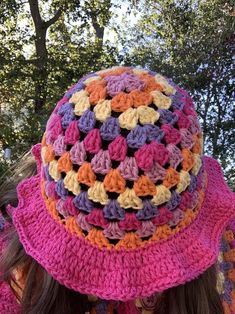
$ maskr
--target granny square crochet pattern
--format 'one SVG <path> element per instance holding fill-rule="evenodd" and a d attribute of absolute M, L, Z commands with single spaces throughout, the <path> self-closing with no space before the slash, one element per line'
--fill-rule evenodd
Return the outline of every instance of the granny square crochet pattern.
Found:
<path fill-rule="evenodd" d="M 14 214 L 13 219 L 26 252 L 34 258 L 57 280 L 68 287 L 83 293 L 96 295 L 104 299 L 125 300 L 146 296 L 193 279 L 214 263 L 217 257 L 219 248 L 218 244 L 223 230 L 234 215 L 234 197 L 225 184 L 219 165 L 211 158 L 202 157 L 202 134 L 192 100 L 187 92 L 162 75 L 146 70 L 128 67 L 116 67 L 87 75 L 71 88 L 58 103 L 50 117 L 41 144 L 37 144 L 32 150 L 38 162 L 38 174 L 20 184 L 18 188 L 19 205 Z"/>

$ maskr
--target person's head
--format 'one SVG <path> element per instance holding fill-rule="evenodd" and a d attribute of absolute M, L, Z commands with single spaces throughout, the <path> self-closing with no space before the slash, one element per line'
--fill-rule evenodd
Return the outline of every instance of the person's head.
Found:
<path fill-rule="evenodd" d="M 23 245 L 19 242 L 19 237 L 14 227 L 8 222 L 11 222 L 11 214 L 12 206 L 16 207 L 18 203 L 17 193 L 16 189 L 19 182 L 36 174 L 37 168 L 35 160 L 29 151 L 7 172 L 8 177 L 3 182 L 0 186 L 0 213 L 2 212 L 5 222 L 7 231 L 4 234 L 4 239 L 7 245 L 4 251 L 0 256 L 0 279 L 8 282 L 11 288 L 22 308 L 22 313 L 33 314 L 40 313 L 51 314 L 55 313 L 68 314 L 83 314 L 92 308 L 87 296 L 86 296 L 65 287 L 61 285 L 49 275 L 47 271 L 41 267 L 39 263 L 25 252 Z"/>
<path fill-rule="evenodd" d="M 85 312 L 91 305 L 87 296 L 94 295 L 103 300 L 126 301 L 156 295 L 155 313 L 191 313 L 200 314 L 222 313 L 222 307 L 216 287 L 216 263 L 219 241 L 223 231 L 233 215 L 233 196 L 224 183 L 220 167 L 213 159 L 202 156 L 202 134 L 192 101 L 188 94 L 171 81 L 158 74 L 145 70 L 121 67 L 89 74 L 72 87 L 58 103 L 50 118 L 41 144 L 36 145 L 32 151 L 37 163 L 37 174 L 22 182 L 18 187 L 19 204 L 13 212 L 13 221 L 16 231 L 2 259 L 3 278 L 14 283 L 14 270 L 20 269 L 24 288 L 21 300 L 26 313 L 55 313 L 58 307 L 66 313 Z M 108 307 L 111 301 L 102 304 Z"/>
<path fill-rule="evenodd" d="M 27 152 L 13 165 L 9 168 L 7 172 L 0 178 L 0 207 L 1 211 L 5 216 L 11 218 L 7 214 L 7 206 L 10 205 L 14 207 L 18 206 L 18 199 L 16 189 L 17 185 L 23 180 L 32 176 L 36 175 L 36 171 L 37 169 L 35 159 L 32 155 L 31 152 Z"/>
<path fill-rule="evenodd" d="M 98 300 L 92 302 L 92 298 L 61 285 L 51 276 L 48 273 L 40 264 L 26 253 L 14 228 L 11 228 L 7 235 L 9 243 L 6 251 L 0 260 L 0 267 L 3 272 L 2 279 L 8 282 L 22 307 L 22 313 L 33 314 L 41 313 L 46 314 L 84 314 L 94 308 L 98 304 Z M 148 313 L 157 314 L 222 314 L 223 310 L 222 303 L 218 292 L 216 288 L 218 279 L 217 274 L 217 266 L 213 265 L 197 278 L 187 283 L 168 289 L 154 297 L 152 297 L 149 303 L 148 299 L 135 301 L 137 309 L 140 308 L 140 314 L 144 310 L 149 310 Z"/>

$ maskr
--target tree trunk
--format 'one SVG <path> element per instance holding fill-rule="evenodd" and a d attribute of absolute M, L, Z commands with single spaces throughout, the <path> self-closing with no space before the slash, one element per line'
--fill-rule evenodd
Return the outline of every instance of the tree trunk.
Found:
<path fill-rule="evenodd" d="M 103 46 L 104 31 L 104 27 L 99 25 L 98 20 L 97 22 L 97 18 L 96 16 L 92 16 L 92 24 L 95 30 L 96 36 L 99 41 L 100 39 L 100 41 Z"/>
<path fill-rule="evenodd" d="M 42 112 L 45 102 L 46 102 L 47 86 L 48 70 L 47 72 L 48 54 L 46 44 L 46 38 L 47 28 L 46 28 L 44 23 L 37 29 L 36 30 L 36 38 L 35 42 L 37 59 L 35 74 L 35 79 L 36 77 L 35 84 L 35 112 L 38 113 Z"/>
<path fill-rule="evenodd" d="M 34 23 L 35 31 L 35 39 L 36 57 L 37 59 L 35 63 L 36 68 L 34 72 L 35 82 L 35 95 L 34 99 L 35 109 L 35 113 L 42 113 L 44 106 L 46 102 L 47 90 L 47 86 L 48 72 L 47 68 L 48 58 L 48 53 L 46 43 L 46 37 L 48 28 L 58 20 L 62 13 L 62 8 L 59 8 L 53 17 L 48 21 L 44 21 L 41 16 L 39 9 L 38 0 L 28 0 L 30 6 L 30 10 L 32 18 Z"/>

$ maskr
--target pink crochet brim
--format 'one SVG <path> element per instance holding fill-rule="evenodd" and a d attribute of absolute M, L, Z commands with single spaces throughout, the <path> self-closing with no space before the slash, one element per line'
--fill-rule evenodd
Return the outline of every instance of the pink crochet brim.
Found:
<path fill-rule="evenodd" d="M 83 239 L 72 235 L 54 220 L 47 211 L 40 193 L 40 177 L 36 176 L 24 181 L 18 188 L 19 204 L 13 215 L 13 221 L 26 252 L 39 262 L 57 281 L 68 287 L 85 294 L 92 294 L 104 299 L 109 299 L 126 301 L 138 297 L 143 297 L 192 280 L 202 273 L 215 262 L 219 252 L 219 242 L 224 228 L 235 215 L 234 200 L 234 195 L 228 188 L 224 180 L 220 167 L 216 161 L 206 156 L 204 160 L 208 178 L 208 185 L 204 202 L 197 218 L 192 224 L 169 239 L 148 245 L 144 248 L 127 251 L 122 251 L 99 249 Z"/>

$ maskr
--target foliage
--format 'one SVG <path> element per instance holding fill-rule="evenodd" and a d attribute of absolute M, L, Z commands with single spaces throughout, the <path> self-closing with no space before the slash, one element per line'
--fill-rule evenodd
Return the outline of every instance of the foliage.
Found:
<path fill-rule="evenodd" d="M 232 4 L 227 1 L 215 0 L 202 1 L 198 0 L 190 1 L 162 0 L 158 1 L 144 1 L 140 3 L 141 15 L 137 23 L 127 33 L 130 38 L 125 63 L 130 64 L 139 64 L 157 71 L 160 69 L 167 76 L 172 77 L 174 81 L 185 87 L 192 95 L 203 126 L 205 152 L 220 160 L 223 166 L 230 184 L 235 187 L 234 157 L 235 145 L 234 121 L 235 115 L 234 98 L 233 57 L 234 25 L 232 13 Z"/>
<path fill-rule="evenodd" d="M 204 129 L 205 149 L 206 153 L 218 158 L 224 167 L 227 179 L 231 186 L 235 186 L 234 158 L 235 142 L 233 78 L 233 20 L 232 2 L 223 0 L 157 0 L 122 1 L 108 0 L 48 0 L 8 0 L 0 2 L 0 57 L 1 61 L 0 66 L 0 146 L 12 148 L 12 162 L 41 138 L 47 116 L 66 89 L 78 80 L 84 73 L 122 63 L 130 65 L 140 65 L 162 73 L 170 77 L 189 91 L 194 99 Z M 0 157 L 0 175 L 10 162 Z"/>
<path fill-rule="evenodd" d="M 0 127 L 1 131 L 0 142 L 3 148 L 12 147 L 12 161 L 16 160 L 23 152 L 28 150 L 32 145 L 40 140 L 48 114 L 67 88 L 77 81 L 77 79 L 87 72 L 118 64 L 117 49 L 109 41 L 104 42 L 103 38 L 97 38 L 92 22 L 92 9 L 97 16 L 96 27 L 107 27 L 112 12 L 107 12 L 111 1 L 94 1 L 91 8 L 88 0 L 81 5 L 80 1 L 75 0 L 67 2 L 59 1 L 40 1 L 32 0 L 26 1 L 16 0 L 0 3 L 0 39 L 2 43 L 0 50 L 0 56 L 2 61 L 0 65 L 0 78 L 1 82 L 0 93 Z M 42 25 L 33 19 L 33 14 L 30 5 L 38 5 L 39 12 Z M 1 159 L 0 174 L 6 168 L 9 162 Z M 46 27 L 44 23 L 48 23 L 46 33 L 37 34 L 37 28 Z M 59 10 L 61 10 L 60 14 L 53 20 Z M 37 40 L 42 39 L 37 48 Z"/>

